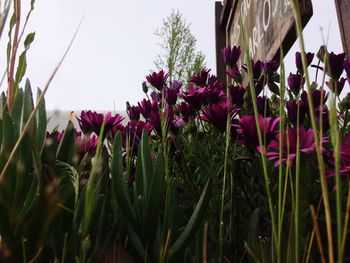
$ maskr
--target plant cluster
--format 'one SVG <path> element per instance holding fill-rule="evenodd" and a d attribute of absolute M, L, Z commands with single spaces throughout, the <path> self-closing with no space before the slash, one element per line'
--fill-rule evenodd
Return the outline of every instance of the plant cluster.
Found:
<path fill-rule="evenodd" d="M 20 88 L 26 67 L 25 56 L 35 34 L 29 34 L 15 75 L 16 50 L 20 37 L 15 35 L 14 44 L 10 45 L 8 91 L 0 96 L 0 262 L 304 262 L 345 262 L 350 259 L 349 246 L 350 176 L 350 93 L 342 97 L 342 92 L 350 80 L 350 59 L 343 54 L 335 54 L 322 47 L 316 56 L 303 50 L 295 55 L 296 71 L 286 76 L 283 61 L 251 61 L 247 47 L 227 47 L 222 52 L 227 69 L 228 86 L 221 84 L 209 69 L 202 69 L 185 83 L 174 80 L 163 69 L 148 75 L 142 87 L 146 97 L 135 105 L 127 104 L 128 121 L 118 114 L 83 111 L 77 117 L 79 129 L 70 121 L 64 130 L 46 131 L 47 117 L 43 97 L 44 91 L 38 90 L 35 106 L 29 80 Z M 314 71 L 315 78 L 312 83 L 308 75 Z M 12 27 L 17 27 L 16 21 L 12 20 Z"/>

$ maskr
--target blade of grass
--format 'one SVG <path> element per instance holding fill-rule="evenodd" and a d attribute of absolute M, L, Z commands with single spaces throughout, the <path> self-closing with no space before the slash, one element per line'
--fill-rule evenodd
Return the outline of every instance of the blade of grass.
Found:
<path fill-rule="evenodd" d="M 345 249 L 346 239 L 347 235 L 348 225 L 350 213 L 350 185 L 349 183 L 348 190 L 347 202 L 346 209 L 344 222 L 343 235 L 341 248 L 343 252 Z"/>
<path fill-rule="evenodd" d="M 299 43 L 301 49 L 301 53 L 303 68 L 304 73 L 305 71 L 305 81 L 307 85 L 308 90 L 307 95 L 310 113 L 310 117 L 312 126 L 314 133 L 314 138 L 316 146 L 317 159 L 319 164 L 320 178 L 323 200 L 325 209 L 326 221 L 328 244 L 329 263 L 334 263 L 333 244 L 332 228 L 331 219 L 331 215 L 327 183 L 325 175 L 325 167 L 321 149 L 322 145 L 321 141 L 322 139 L 319 135 L 315 117 L 313 103 L 311 93 L 311 86 L 307 68 L 307 60 L 306 56 L 303 36 L 302 31 L 302 25 L 299 4 L 298 0 L 292 0 L 293 7 L 296 26 Z"/>
<path fill-rule="evenodd" d="M 2 181 L 4 176 L 7 171 L 14 156 L 19 147 L 21 142 L 23 139 L 26 132 L 30 126 L 36 114 L 37 110 L 38 110 L 45 95 L 52 81 L 59 69 L 66 57 L 77 35 L 83 20 L 83 18 L 82 18 L 69 44 L 64 54 L 58 64 L 53 71 L 50 76 L 45 86 L 36 103 L 36 105 L 30 115 L 18 139 L 9 156 L 8 160 L 5 165 L 0 175 L 0 184 Z"/>
<path fill-rule="evenodd" d="M 227 169 L 228 163 L 228 158 L 229 152 L 228 154 L 229 149 L 231 133 L 231 125 L 230 112 L 230 108 L 229 106 L 227 110 L 226 131 L 225 146 L 224 165 L 224 169 L 223 182 L 221 196 L 220 218 L 219 227 L 219 262 L 222 262 L 222 257 L 223 237 L 224 222 L 223 220 L 224 206 L 224 202 L 226 186 Z M 226 93 L 230 98 L 230 94 L 229 87 L 227 84 L 227 89 Z M 234 184 L 231 180 L 231 184 Z"/>
<path fill-rule="evenodd" d="M 320 233 L 317 219 L 317 215 L 313 206 L 310 206 L 311 214 L 313 222 L 314 227 L 313 231 L 314 230 L 316 236 L 317 244 L 319 249 L 321 260 L 322 263 L 325 263 L 326 261 L 324 256 L 322 242 Z"/>
<path fill-rule="evenodd" d="M 341 248 L 342 238 L 342 207 L 341 203 L 342 197 L 342 191 L 340 173 L 340 135 L 339 131 L 336 101 L 338 92 L 337 91 L 338 88 L 337 81 L 333 81 L 335 90 L 334 93 L 331 93 L 331 100 L 329 114 L 329 120 L 331 137 L 331 141 L 333 146 L 333 150 L 335 163 L 335 174 L 336 196 L 336 210 L 337 232 L 337 245 L 338 261 L 342 263 L 343 253 Z M 325 67 L 328 68 L 330 67 L 329 62 L 329 58 L 327 50 L 325 53 Z M 322 114 L 322 110 L 320 110 L 320 114 Z"/>
<path fill-rule="evenodd" d="M 277 246 L 277 250 L 281 250 L 281 239 L 282 233 L 283 217 L 282 198 L 287 194 L 282 190 L 283 186 L 283 164 L 282 160 L 283 156 L 283 140 L 280 140 L 279 151 L 279 168 L 278 191 L 278 229 Z M 283 138 L 284 134 L 285 112 L 285 70 L 283 58 L 284 56 L 282 46 L 280 52 L 280 107 L 280 111 L 279 118 L 280 116 L 279 129 L 279 133 L 281 138 Z"/>

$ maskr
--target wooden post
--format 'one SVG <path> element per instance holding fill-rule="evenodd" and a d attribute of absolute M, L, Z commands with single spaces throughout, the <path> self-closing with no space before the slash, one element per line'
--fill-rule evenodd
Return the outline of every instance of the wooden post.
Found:
<path fill-rule="evenodd" d="M 348 0 L 335 0 L 335 4 L 337 13 L 339 26 L 341 35 L 344 52 L 349 56 L 350 56 L 350 1 Z"/>
<path fill-rule="evenodd" d="M 219 81 L 225 85 L 226 85 L 226 68 L 222 55 L 221 51 L 226 45 L 226 32 L 221 26 L 221 15 L 223 8 L 221 2 L 215 2 L 215 23 L 216 45 L 216 62 L 217 76 Z"/>

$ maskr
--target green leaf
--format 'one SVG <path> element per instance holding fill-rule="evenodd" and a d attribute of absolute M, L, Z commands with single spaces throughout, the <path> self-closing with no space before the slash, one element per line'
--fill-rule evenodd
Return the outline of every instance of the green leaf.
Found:
<path fill-rule="evenodd" d="M 23 102 L 22 125 L 21 130 L 29 118 L 34 108 L 33 103 L 33 96 L 29 79 L 27 79 L 25 85 L 24 95 Z M 27 130 L 33 132 L 33 130 L 34 124 L 31 124 L 33 127 Z"/>
<path fill-rule="evenodd" d="M 144 258 L 144 256 L 145 252 L 140 238 L 134 230 L 133 227 L 129 224 L 127 224 L 128 233 L 131 241 L 139 255 L 143 258 Z"/>
<path fill-rule="evenodd" d="M 14 122 L 14 124 L 15 128 L 13 132 L 14 132 L 15 138 L 18 138 L 21 131 L 22 124 L 22 120 L 23 106 L 24 93 L 22 89 L 19 89 L 17 93 L 12 106 L 11 112 L 11 116 Z"/>
<path fill-rule="evenodd" d="M 177 227 L 176 222 L 177 204 L 176 206 L 176 196 L 175 194 L 176 186 L 175 182 L 172 178 L 169 183 L 167 188 L 166 195 L 164 215 L 163 232 L 162 236 L 163 238 L 163 244 L 165 243 L 168 233 L 168 231 L 171 231 L 171 234 L 174 235 L 174 231 Z"/>
<path fill-rule="evenodd" d="M 59 148 L 57 156 L 57 160 L 67 163 L 74 166 L 75 145 L 75 132 L 73 122 L 69 121 L 66 129 L 65 129 L 63 138 Z"/>
<path fill-rule="evenodd" d="M 35 37 L 35 32 L 33 32 L 28 34 L 24 42 L 24 50 L 21 54 L 18 61 L 18 65 L 17 67 L 14 85 L 16 88 L 22 80 L 26 72 L 27 67 L 27 63 L 26 54 L 29 48 Z"/>
<path fill-rule="evenodd" d="M 118 132 L 115 138 L 113 146 L 112 171 L 112 183 L 113 195 L 116 200 L 121 211 L 133 228 L 137 227 L 137 223 L 136 219 L 135 214 L 132 208 L 130 199 L 127 193 L 125 181 L 123 171 L 122 148 L 122 141 L 121 134 Z"/>
<path fill-rule="evenodd" d="M 142 134 L 141 149 L 141 158 L 142 166 L 143 186 L 143 190 L 144 198 L 148 198 L 148 193 L 149 181 L 150 181 L 153 174 L 153 165 L 150 151 L 148 135 L 146 131 L 144 130 Z"/>
<path fill-rule="evenodd" d="M 34 40 L 35 36 L 35 32 L 31 32 L 33 33 L 30 33 L 27 35 L 25 40 L 24 43 L 25 50 L 27 50 L 31 47 L 30 46 Z"/>
<path fill-rule="evenodd" d="M 26 52 L 27 51 L 23 51 L 19 57 L 18 62 L 18 64 L 15 77 L 14 86 L 17 87 L 22 80 L 26 72 L 27 67 Z"/>
<path fill-rule="evenodd" d="M 259 236 L 258 232 L 259 228 L 260 212 L 260 208 L 256 208 L 258 209 L 255 209 L 251 217 L 249 224 L 248 232 L 247 245 L 249 248 L 249 254 L 251 254 L 254 259 L 258 259 L 260 261 L 262 260 L 261 255 L 260 246 L 260 242 L 258 236 Z"/>
<path fill-rule="evenodd" d="M 44 146 L 46 136 L 47 122 L 47 118 L 45 105 L 45 101 L 46 100 L 42 99 L 38 107 L 35 120 L 36 120 L 36 131 L 35 144 L 39 152 L 40 153 L 41 153 Z M 37 94 L 37 102 L 42 92 L 38 87 Z"/>
<path fill-rule="evenodd" d="M 177 253 L 187 246 L 187 245 L 195 236 L 196 232 L 200 225 L 205 213 L 208 204 L 210 199 L 210 195 L 212 187 L 212 180 L 213 179 L 209 178 L 206 184 L 199 200 L 189 221 L 186 226 L 184 230 L 177 239 L 171 247 L 169 251 L 169 259 L 176 256 Z"/>
<path fill-rule="evenodd" d="M 162 201 L 162 196 L 164 185 L 164 167 L 163 152 L 159 151 L 157 159 L 156 165 L 153 176 L 152 176 L 149 188 L 148 199 L 146 205 L 144 224 L 145 237 L 147 238 L 147 244 L 152 247 L 156 236 L 159 219 L 159 215 Z"/>

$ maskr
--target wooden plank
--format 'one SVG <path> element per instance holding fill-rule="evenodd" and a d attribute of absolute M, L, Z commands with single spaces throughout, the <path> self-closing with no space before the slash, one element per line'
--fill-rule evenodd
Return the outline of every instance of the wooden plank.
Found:
<path fill-rule="evenodd" d="M 350 1 L 348 0 L 335 0 L 335 4 L 338 17 L 338 21 L 341 35 L 344 52 L 349 56 L 350 56 Z"/>
<path fill-rule="evenodd" d="M 232 7 L 234 1 L 237 2 L 234 0 L 225 0 L 224 3 L 224 5 L 221 12 L 220 23 L 221 29 L 225 30 L 226 28 Z"/>
<path fill-rule="evenodd" d="M 226 45 L 238 45 L 243 46 L 243 42 L 240 30 L 239 15 L 242 14 L 243 27 L 248 37 L 250 54 L 253 59 L 259 59 L 263 60 L 278 59 L 279 55 L 279 49 L 282 45 L 285 55 L 295 41 L 296 37 L 294 26 L 294 15 L 291 0 L 236 0 L 233 4 L 231 11 L 230 17 L 227 23 L 227 38 Z M 300 4 L 303 23 L 304 27 L 312 15 L 312 7 L 311 0 L 302 0 Z"/>
<path fill-rule="evenodd" d="M 222 55 L 221 51 L 226 45 L 226 31 L 221 28 L 221 22 L 222 12 L 224 7 L 222 6 L 221 2 L 215 2 L 215 23 L 216 45 L 216 67 L 218 80 L 225 85 L 226 85 L 226 68 Z"/>

